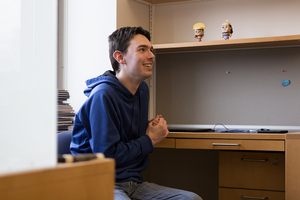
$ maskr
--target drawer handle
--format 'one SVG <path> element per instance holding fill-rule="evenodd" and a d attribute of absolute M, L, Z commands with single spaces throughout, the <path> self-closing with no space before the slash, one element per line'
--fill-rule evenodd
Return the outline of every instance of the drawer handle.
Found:
<path fill-rule="evenodd" d="M 245 158 L 241 158 L 242 161 L 250 161 L 261 162 L 265 162 L 269 160 L 267 159 L 257 159 Z"/>
<path fill-rule="evenodd" d="M 246 196 L 242 195 L 241 198 L 248 199 L 255 199 L 264 200 L 269 198 L 267 197 L 256 197 Z"/>
<path fill-rule="evenodd" d="M 212 143 L 213 146 L 240 146 L 240 144 L 236 144 L 224 143 Z"/>

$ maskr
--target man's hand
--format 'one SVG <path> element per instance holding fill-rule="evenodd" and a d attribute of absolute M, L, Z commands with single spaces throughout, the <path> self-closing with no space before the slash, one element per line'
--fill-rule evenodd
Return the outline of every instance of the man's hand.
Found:
<path fill-rule="evenodd" d="M 156 118 L 151 119 L 149 122 L 149 124 L 153 124 L 151 125 L 156 126 L 159 122 L 160 118 L 162 118 L 162 115 L 157 115 Z"/>
<path fill-rule="evenodd" d="M 163 119 L 161 115 L 158 115 L 157 117 L 149 121 L 148 128 L 147 127 L 146 133 L 150 138 L 152 140 L 152 144 L 154 145 L 157 144 L 167 137 L 167 136 L 169 132 L 167 127 L 167 123 L 164 118 Z"/>

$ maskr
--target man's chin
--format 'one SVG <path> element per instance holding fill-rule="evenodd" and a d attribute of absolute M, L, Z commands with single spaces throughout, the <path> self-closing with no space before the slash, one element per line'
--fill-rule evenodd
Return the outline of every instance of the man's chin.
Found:
<path fill-rule="evenodd" d="M 152 71 L 145 73 L 145 77 L 146 79 L 151 77 L 152 75 Z"/>

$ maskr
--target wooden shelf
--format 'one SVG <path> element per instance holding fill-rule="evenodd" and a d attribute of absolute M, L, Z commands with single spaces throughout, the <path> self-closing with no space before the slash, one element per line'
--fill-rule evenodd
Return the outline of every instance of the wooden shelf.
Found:
<path fill-rule="evenodd" d="M 300 46 L 300 35 L 291 35 L 289 36 L 265 37 L 259 38 L 237 39 L 224 40 L 212 41 L 192 42 L 186 43 L 180 43 L 158 44 L 153 45 L 155 53 L 167 53 L 184 52 L 207 51 L 227 50 L 244 49 L 268 48 Z"/>
<path fill-rule="evenodd" d="M 173 3 L 184 2 L 202 1 L 204 0 L 135 0 L 143 3 L 158 5 L 157 4 Z"/>
<path fill-rule="evenodd" d="M 198 132 L 197 133 L 193 132 L 170 132 L 167 137 L 168 138 L 172 138 L 179 139 L 177 138 L 192 139 L 244 139 L 249 140 L 247 139 L 256 140 L 285 140 L 286 135 L 288 135 L 291 133 L 285 134 L 275 134 L 251 133 L 224 133 L 200 132 L 202 133 Z M 299 133 L 298 136 L 299 138 Z"/>

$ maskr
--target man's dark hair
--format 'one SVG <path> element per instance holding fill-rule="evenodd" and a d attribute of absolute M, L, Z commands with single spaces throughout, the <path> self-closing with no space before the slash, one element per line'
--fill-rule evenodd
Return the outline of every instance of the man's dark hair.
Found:
<path fill-rule="evenodd" d="M 112 67 L 115 72 L 118 72 L 119 70 L 119 64 L 115 59 L 113 56 L 114 52 L 118 50 L 125 54 L 126 54 L 128 46 L 130 45 L 130 41 L 134 36 L 139 34 L 144 35 L 150 42 L 150 33 L 146 30 L 141 27 L 125 27 L 118 29 L 111 34 L 108 39 L 109 45 L 109 56 L 111 61 Z"/>

